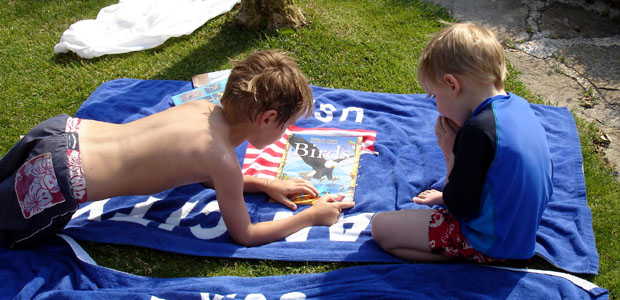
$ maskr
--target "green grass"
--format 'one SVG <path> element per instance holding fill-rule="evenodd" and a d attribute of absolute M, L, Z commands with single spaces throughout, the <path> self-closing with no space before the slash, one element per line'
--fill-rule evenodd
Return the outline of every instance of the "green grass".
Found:
<path fill-rule="evenodd" d="M 192 75 L 230 68 L 228 58 L 239 59 L 258 49 L 283 49 L 296 59 L 312 84 L 327 87 L 391 93 L 423 93 L 416 79 L 416 67 L 419 54 L 434 32 L 441 28 L 440 19 L 449 20 L 449 16 L 442 8 L 423 2 L 410 0 L 358 1 L 297 0 L 312 25 L 300 31 L 251 32 L 240 29 L 231 23 L 236 10 L 212 20 L 190 35 L 172 39 L 156 49 L 86 60 L 72 54 L 53 54 L 53 48 L 65 29 L 79 20 L 94 18 L 101 8 L 118 2 L 116 0 L 62 1 L 8 0 L 0 8 L 0 74 L 0 91 L 3 110 L 0 116 L 0 153 L 5 153 L 19 137 L 41 121 L 60 113 L 74 114 L 84 100 L 102 83 L 119 78 L 190 80 Z M 82 244 L 99 264 L 131 273 L 155 277 L 180 277 L 228 275 L 255 276 L 323 272 L 353 265 L 345 263 L 293 262 L 226 259 L 189 256 L 130 246 L 109 245 L 89 242 Z M 582 147 L 588 199 L 593 215 L 593 224 L 600 261 L 599 276 L 581 276 L 611 291 L 611 298 L 620 298 L 620 232 L 620 184 L 594 147 L 597 129 L 578 119 Z M 517 79 L 516 72 L 511 68 L 506 88 L 539 104 L 545 100 L 534 97 Z M 554 269 L 541 259 L 508 263 L 514 266 Z"/>

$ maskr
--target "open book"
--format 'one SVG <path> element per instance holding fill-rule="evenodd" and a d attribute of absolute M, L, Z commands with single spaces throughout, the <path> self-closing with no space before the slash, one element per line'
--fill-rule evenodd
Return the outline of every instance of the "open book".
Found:
<path fill-rule="evenodd" d="M 307 195 L 301 195 L 294 198 L 293 202 L 301 204 L 310 204 L 319 197 L 328 194 L 337 195 L 343 198 L 342 201 L 353 201 L 359 164 L 360 152 L 362 137 L 358 136 L 328 136 L 313 134 L 306 134 L 292 133 L 288 135 L 285 149 L 275 178 L 283 180 L 301 178 L 312 183 L 319 192 L 318 197 L 311 197 Z"/>
<path fill-rule="evenodd" d="M 175 105 L 180 105 L 190 101 L 203 99 L 215 104 L 221 106 L 221 101 L 230 72 L 230 70 L 224 70 L 215 72 L 194 75 L 192 78 L 192 82 L 194 89 L 171 97 Z"/>
<path fill-rule="evenodd" d="M 311 182 L 319 192 L 319 196 L 329 193 L 339 195 L 345 201 L 353 201 L 359 168 L 363 154 L 370 153 L 377 155 L 374 149 L 374 143 L 376 139 L 376 131 L 359 129 L 317 128 L 303 128 L 295 126 L 290 126 L 281 139 L 263 149 L 258 149 L 249 144 L 246 151 L 242 169 L 243 175 L 272 179 L 286 179 L 300 178 Z M 318 198 L 310 198 L 306 195 L 302 195 L 293 199 L 294 202 L 302 204 L 310 204 Z"/>
<path fill-rule="evenodd" d="M 221 99 L 223 95 L 227 80 L 227 78 L 222 80 L 214 82 L 208 84 L 180 94 L 172 96 L 172 99 L 175 105 L 180 105 L 187 102 L 197 100 L 203 99 L 215 104 L 221 106 Z"/>

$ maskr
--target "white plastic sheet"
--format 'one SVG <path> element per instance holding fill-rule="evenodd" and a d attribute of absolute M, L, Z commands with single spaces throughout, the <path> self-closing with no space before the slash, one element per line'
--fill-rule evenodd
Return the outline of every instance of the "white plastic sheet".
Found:
<path fill-rule="evenodd" d="M 118 4 L 111 5 L 100 10 L 96 19 L 82 20 L 71 25 L 63 34 L 59 42 L 54 48 L 54 53 L 65 53 L 71 50 L 84 58 L 92 58 L 108 54 L 124 53 L 153 48 L 164 43 L 169 38 L 190 34 L 209 20 L 232 9 L 241 0 L 120 0 Z"/>

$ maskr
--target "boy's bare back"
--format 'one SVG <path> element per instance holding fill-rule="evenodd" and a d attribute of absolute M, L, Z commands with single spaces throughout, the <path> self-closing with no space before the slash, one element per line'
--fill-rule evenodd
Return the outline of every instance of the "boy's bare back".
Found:
<path fill-rule="evenodd" d="M 78 133 L 80 138 L 80 149 L 89 200 L 98 200 L 121 195 L 152 194 L 166 189 L 191 183 L 210 181 L 212 172 L 216 168 L 220 170 L 238 168 L 238 164 L 234 151 L 235 145 L 228 138 L 229 127 L 225 121 L 221 108 L 206 101 L 195 101 L 182 105 L 173 107 L 162 112 L 125 124 L 114 124 L 88 120 L 83 121 Z"/>

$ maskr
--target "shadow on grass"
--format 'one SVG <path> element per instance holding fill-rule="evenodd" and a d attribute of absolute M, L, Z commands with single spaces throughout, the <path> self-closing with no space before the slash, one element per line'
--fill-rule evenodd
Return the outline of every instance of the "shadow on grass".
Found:
<path fill-rule="evenodd" d="M 204 42 L 202 46 L 198 48 L 184 58 L 177 61 L 174 65 L 159 72 L 151 79 L 169 79 L 173 78 L 181 80 L 191 80 L 192 75 L 215 71 L 222 69 L 222 65 L 230 65 L 226 68 L 231 68 L 230 64 L 228 64 L 229 59 L 235 58 L 240 54 L 247 52 L 255 48 L 260 47 L 260 33 L 256 31 L 246 30 L 236 25 L 230 20 L 221 26 L 220 30 L 210 39 Z"/>

